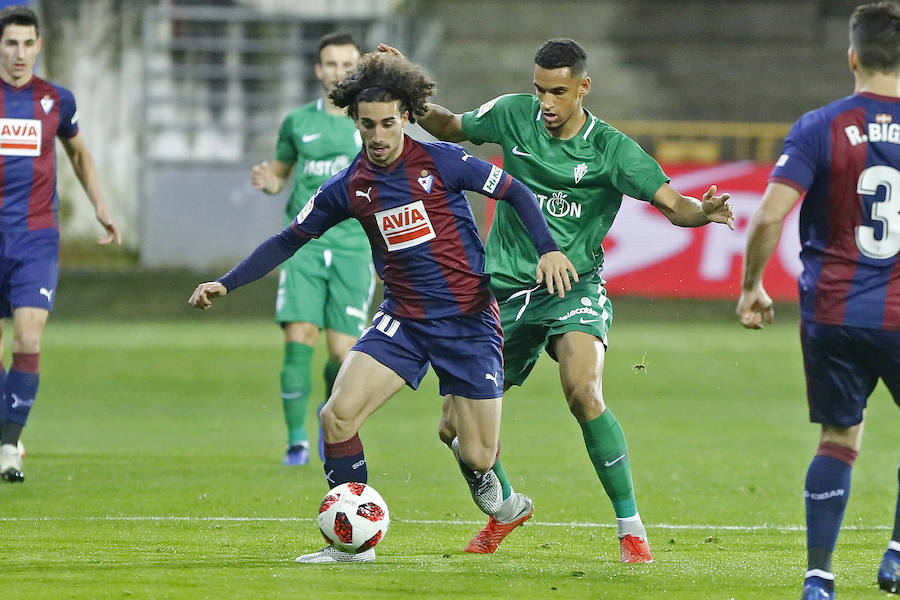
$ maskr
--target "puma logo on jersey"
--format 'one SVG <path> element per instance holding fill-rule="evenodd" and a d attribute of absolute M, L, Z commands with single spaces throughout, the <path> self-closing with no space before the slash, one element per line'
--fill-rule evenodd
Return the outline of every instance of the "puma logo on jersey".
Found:
<path fill-rule="evenodd" d="M 467 162 L 468 158 L 470 158 L 473 156 L 464 151 L 462 156 L 461 159 L 463 162 Z"/>
<path fill-rule="evenodd" d="M 371 186 L 364 192 L 357 190 L 355 192 L 355 196 L 358 197 L 365 197 L 370 203 L 372 200 L 370 196 L 370 195 L 372 187 Z"/>
<path fill-rule="evenodd" d="M 435 238 L 436 234 L 422 200 L 412 203 L 381 211 L 375 213 L 375 219 L 389 252 L 416 246 Z"/>
<path fill-rule="evenodd" d="M 496 384 L 495 385 L 499 386 L 499 384 L 496 377 L 496 373 L 492 374 L 490 373 L 485 373 L 485 380 L 489 380 L 494 382 Z"/>
<path fill-rule="evenodd" d="M 39 290 L 39 294 L 47 297 L 48 302 L 52 302 L 52 297 L 53 291 L 52 289 L 48 289 L 42 286 Z"/>

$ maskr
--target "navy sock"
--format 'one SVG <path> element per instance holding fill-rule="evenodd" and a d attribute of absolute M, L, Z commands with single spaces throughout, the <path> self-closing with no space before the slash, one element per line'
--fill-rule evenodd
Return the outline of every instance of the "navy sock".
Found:
<path fill-rule="evenodd" d="M 35 400 L 39 382 L 39 353 L 14 353 L 12 365 L 3 383 L 2 406 L 0 406 L 0 422 L 24 427 L 31 409 Z M 15 443 L 19 440 L 17 435 L 15 440 L 3 440 L 8 443 Z"/>
<path fill-rule="evenodd" d="M 853 449 L 830 442 L 821 442 L 815 456 L 811 462 L 806 476 L 805 491 L 807 530 L 808 570 L 816 569 L 830 573 L 832 556 L 849 496 L 852 466 L 858 453 Z"/>
<path fill-rule="evenodd" d="M 324 447 L 325 458 L 324 467 L 325 476 L 330 489 L 343 483 L 352 482 L 367 483 L 367 468 L 361 441 L 358 434 L 346 441 L 332 444 L 325 442 Z"/>

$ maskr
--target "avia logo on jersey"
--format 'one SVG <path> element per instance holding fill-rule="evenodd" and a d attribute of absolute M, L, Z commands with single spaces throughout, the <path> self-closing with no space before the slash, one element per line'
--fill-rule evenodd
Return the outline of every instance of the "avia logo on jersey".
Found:
<path fill-rule="evenodd" d="M 395 251 L 415 246 L 435 238 L 436 235 L 422 200 L 408 204 L 374 213 L 380 231 L 389 251 Z"/>
<path fill-rule="evenodd" d="M 549 215 L 560 218 L 568 216 L 572 216 L 580 219 L 582 211 L 582 205 L 578 203 L 567 200 L 567 194 L 562 192 L 553 192 L 550 197 L 542 194 L 536 194 L 540 207 L 546 210 Z"/>
<path fill-rule="evenodd" d="M 0 155 L 7 156 L 30 156 L 35 157 L 40 155 L 42 123 L 38 120 L 30 119 L 14 119 L 0 118 Z"/>
<path fill-rule="evenodd" d="M 310 160 L 306 161 L 303 171 L 304 175 L 317 176 L 333 176 L 350 165 L 350 159 L 345 155 L 341 155 L 332 160 Z"/>
<path fill-rule="evenodd" d="M 866 124 L 866 134 L 862 134 L 859 128 L 855 125 L 851 125 L 844 128 L 845 133 L 851 146 L 855 146 L 861 143 L 868 142 L 886 142 L 896 144 L 900 144 L 900 123 L 893 123 L 892 115 L 883 113 L 875 116 L 875 122 Z"/>

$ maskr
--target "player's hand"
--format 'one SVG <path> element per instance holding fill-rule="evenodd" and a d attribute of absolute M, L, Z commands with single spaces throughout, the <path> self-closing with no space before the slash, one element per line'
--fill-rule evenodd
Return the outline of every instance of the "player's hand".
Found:
<path fill-rule="evenodd" d="M 536 282 L 540 284 L 545 281 L 548 293 L 554 294 L 554 289 L 560 298 L 564 298 L 566 290 L 571 290 L 570 275 L 576 283 L 578 280 L 578 275 L 574 266 L 562 252 L 558 251 L 552 251 L 544 254 L 540 257 L 537 267 L 536 276 Z"/>
<path fill-rule="evenodd" d="M 702 210 L 704 214 L 710 222 L 721 223 L 726 224 L 731 230 L 735 230 L 735 220 L 733 208 L 727 201 L 731 196 L 727 193 L 716 196 L 716 186 L 712 184 L 701 200 Z"/>
<path fill-rule="evenodd" d="M 278 181 L 271 169 L 269 161 L 265 161 L 251 168 L 251 183 L 255 189 L 272 193 L 276 193 L 278 186 Z"/>
<path fill-rule="evenodd" d="M 384 53 L 388 53 L 392 54 L 401 58 L 405 58 L 403 54 L 396 48 L 386 44 L 380 43 L 377 48 L 378 51 Z"/>
<path fill-rule="evenodd" d="M 108 215 L 104 207 L 101 206 L 96 209 L 95 214 L 97 220 L 106 231 L 107 234 L 97 239 L 97 243 L 100 245 L 107 245 L 115 241 L 117 245 L 121 245 L 122 236 L 120 231 Z"/>
<path fill-rule="evenodd" d="M 212 298 L 227 295 L 227 290 L 224 285 L 218 282 L 207 282 L 199 284 L 187 302 L 195 307 L 206 310 L 212 306 Z"/>
<path fill-rule="evenodd" d="M 736 313 L 741 323 L 745 328 L 752 329 L 763 329 L 763 323 L 772 324 L 774 317 L 774 313 L 773 302 L 760 282 L 753 290 L 742 290 L 740 298 L 737 306 Z"/>

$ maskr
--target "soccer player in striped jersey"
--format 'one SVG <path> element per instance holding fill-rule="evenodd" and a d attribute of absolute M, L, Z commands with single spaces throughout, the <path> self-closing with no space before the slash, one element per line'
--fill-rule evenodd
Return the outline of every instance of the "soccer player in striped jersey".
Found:
<path fill-rule="evenodd" d="M 97 242 L 103 245 L 121 241 L 121 234 L 110 218 L 103 202 L 98 175 L 92 158 L 79 131 L 75 101 L 71 92 L 57 85 L 34 76 L 33 69 L 42 45 L 36 14 L 25 6 L 9 6 L 0 11 L 0 318 L 13 317 L 12 363 L 8 372 L 0 365 L 0 478 L 11 483 L 24 481 L 20 436 L 36 397 L 39 380 L 39 357 L 42 333 L 55 299 L 59 241 L 55 138 L 60 140 L 106 234 Z"/>
<path fill-rule="evenodd" d="M 279 275 L 275 319 L 282 327 L 284 334 L 284 350 L 280 381 L 282 403 L 287 429 L 287 448 L 281 464 L 300 466 L 308 463 L 310 454 L 306 425 L 307 406 L 312 384 L 311 361 L 320 330 L 324 329 L 329 357 L 324 370 L 327 399 L 341 362 L 367 324 L 375 280 L 367 237 L 357 222 L 349 220 L 337 226 L 318 239 L 313 240 L 282 265 Z M 358 46 L 349 34 L 337 32 L 324 36 L 319 43 L 319 58 L 315 71 L 327 95 L 293 111 L 282 122 L 273 159 L 254 166 L 251 175 L 253 186 L 269 194 L 278 194 L 289 182 L 291 172 L 296 165 L 293 187 L 286 208 L 285 224 L 290 223 L 312 194 L 328 179 L 348 166 L 360 150 L 361 140 L 353 121 L 327 97 L 334 84 L 353 68 L 359 58 Z M 319 436 L 320 458 L 323 449 L 320 429 Z"/>
<path fill-rule="evenodd" d="M 535 192 L 554 237 L 578 270 L 580 281 L 565 298 L 557 298 L 535 287 L 528 277 L 538 259 L 514 213 L 500 204 L 486 242 L 487 267 L 493 292 L 499 301 L 504 337 L 505 385 L 522 385 L 544 350 L 558 362 L 563 391 L 570 410 L 579 423 L 590 460 L 615 510 L 621 562 L 652 562 L 645 528 L 638 513 L 624 431 L 604 400 L 601 381 L 608 332 L 612 319 L 612 306 L 604 288 L 602 242 L 620 206 L 623 194 L 651 203 L 675 225 L 693 228 L 715 222 L 733 227 L 733 213 L 726 194 L 717 196 L 713 185 L 700 201 L 684 196 L 672 188 L 660 166 L 633 141 L 582 107 L 591 86 L 584 49 L 570 39 L 551 39 L 536 52 L 533 75 L 534 94 L 508 94 L 496 98 L 465 114 L 456 114 L 433 103 L 419 121 L 422 127 L 437 138 L 449 141 L 491 142 L 501 145 L 505 169 Z M 466 551 L 491 554 L 509 529 L 491 520 L 466 547 Z M 451 405 L 447 404 L 440 428 L 441 439 L 451 446 L 456 433 Z M 504 482 L 500 462 L 494 468 Z M 381 50 L 396 53 L 396 49 L 382 45 Z"/>
<path fill-rule="evenodd" d="M 799 280 L 801 311 L 801 345 L 804 359 L 810 420 L 821 425 L 820 443 L 807 471 L 805 486 L 808 564 L 803 591 L 803 600 L 826 600 L 834 597 L 832 557 L 850 490 L 851 470 L 860 448 L 867 400 L 880 377 L 900 406 L 900 147 L 900 7 L 892 1 L 859 6 L 850 17 L 848 63 L 856 81 L 853 94 L 804 115 L 793 125 L 748 232 L 741 296 L 736 311 L 744 328 L 759 329 L 773 320 L 773 304 L 762 284 L 763 271 L 779 239 L 785 217 L 803 196 L 800 218 L 801 260 L 804 268 Z M 897 593 L 900 580 L 900 499 L 898 495 L 893 531 L 877 576 L 880 588 Z"/>
<path fill-rule="evenodd" d="M 249 257 L 217 281 L 199 284 L 188 302 L 208 309 L 213 299 L 266 274 L 308 242 L 349 218 L 358 220 L 368 236 L 375 267 L 385 286 L 385 298 L 372 323 L 347 355 L 321 417 L 325 440 L 325 476 L 330 487 L 350 481 L 367 482 L 367 466 L 358 432 L 366 418 L 406 384 L 415 389 L 431 364 L 438 376 L 441 395 L 448 395 L 458 422 L 457 459 L 477 506 L 494 520 L 517 525 L 532 517 L 533 503 L 521 493 L 506 494 L 492 468 L 497 458 L 503 381 L 502 338 L 497 304 L 489 289 L 484 251 L 464 190 L 475 190 L 511 205 L 538 255 L 531 281 L 562 297 L 571 286 L 569 274 L 578 280 L 573 265 L 557 248 L 532 192 L 501 169 L 472 156 L 455 144 L 417 142 L 402 133 L 404 125 L 422 114 L 435 83 L 403 58 L 381 53 L 364 55 L 356 69 L 336 85 L 330 96 L 337 106 L 347 107 L 362 136 L 364 148 L 347 169 L 330 179 L 312 196 L 287 229 L 260 245 Z M 304 563 L 369 562 L 375 560 L 374 547 L 355 555 L 329 548 L 297 558 Z"/>

